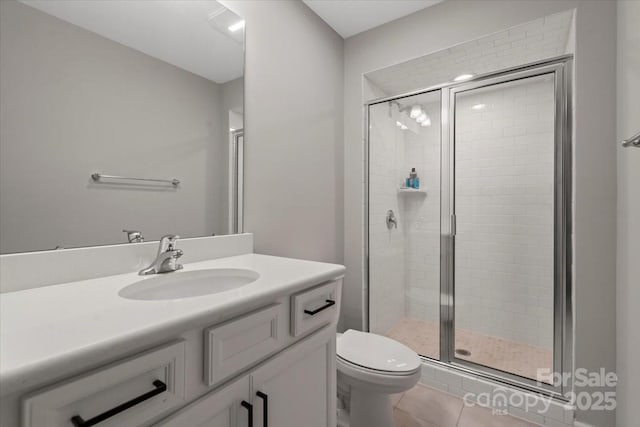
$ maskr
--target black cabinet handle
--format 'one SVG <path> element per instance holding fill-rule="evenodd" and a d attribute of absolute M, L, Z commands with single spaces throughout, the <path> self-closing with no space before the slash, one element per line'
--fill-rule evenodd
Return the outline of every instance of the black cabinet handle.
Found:
<path fill-rule="evenodd" d="M 71 418 L 71 423 L 76 427 L 88 427 L 93 426 L 126 410 L 158 395 L 167 390 L 167 387 L 165 383 L 159 380 L 155 380 L 153 384 L 156 388 L 148 392 L 122 404 L 90 419 L 85 421 L 80 415 L 76 415 Z"/>
<path fill-rule="evenodd" d="M 240 405 L 247 409 L 248 413 L 248 427 L 253 427 L 253 405 L 243 400 Z"/>
<path fill-rule="evenodd" d="M 336 304 L 337 303 L 333 300 L 327 299 L 326 304 L 319 308 L 315 310 L 304 310 L 304 313 L 308 314 L 312 316 Z"/>
<path fill-rule="evenodd" d="M 256 395 L 263 400 L 263 427 L 268 427 L 268 396 L 267 394 L 257 390 Z"/>

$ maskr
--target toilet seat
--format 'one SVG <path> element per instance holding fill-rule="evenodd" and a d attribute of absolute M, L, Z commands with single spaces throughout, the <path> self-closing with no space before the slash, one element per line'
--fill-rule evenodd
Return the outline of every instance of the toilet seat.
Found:
<path fill-rule="evenodd" d="M 410 376 L 414 374 L 419 368 L 419 367 L 409 371 L 396 372 L 384 371 L 377 370 L 367 367 L 355 364 L 338 356 L 337 359 L 338 364 L 338 368 L 342 368 L 342 371 L 346 373 L 347 371 L 351 372 L 356 371 L 366 375 L 387 377 L 392 378 L 397 377 L 401 377 Z"/>
<path fill-rule="evenodd" d="M 405 376 L 414 374 L 420 367 L 421 363 L 419 357 L 414 351 L 402 344 L 389 338 L 380 335 L 352 330 L 348 330 L 337 339 L 337 355 L 340 362 L 351 369 L 363 370 L 372 374 L 388 376 Z"/>
<path fill-rule="evenodd" d="M 421 376 L 421 362 L 419 356 L 409 348 L 398 342 L 382 336 L 353 330 L 337 335 L 336 358 L 339 397 L 346 398 L 349 425 L 353 427 L 388 427 L 393 425 L 393 409 L 389 395 L 407 391 L 418 383 Z"/>

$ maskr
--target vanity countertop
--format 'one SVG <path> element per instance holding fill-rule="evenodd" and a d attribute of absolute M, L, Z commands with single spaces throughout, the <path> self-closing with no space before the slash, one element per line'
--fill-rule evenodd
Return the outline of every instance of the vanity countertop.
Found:
<path fill-rule="evenodd" d="M 212 268 L 237 268 L 254 270 L 260 274 L 259 278 L 249 285 L 219 293 L 183 299 L 146 301 L 125 299 L 117 294 L 123 288 L 144 278 L 135 272 L 8 293 L 0 294 L 0 395 L 5 395 L 53 380 L 73 372 L 93 367 L 97 360 L 108 360 L 146 345 L 151 345 L 206 322 L 214 323 L 233 315 L 248 312 L 272 301 L 280 296 L 292 293 L 318 283 L 344 276 L 345 267 L 338 265 L 256 254 L 248 254 L 187 264 L 182 271 L 193 271 Z"/>

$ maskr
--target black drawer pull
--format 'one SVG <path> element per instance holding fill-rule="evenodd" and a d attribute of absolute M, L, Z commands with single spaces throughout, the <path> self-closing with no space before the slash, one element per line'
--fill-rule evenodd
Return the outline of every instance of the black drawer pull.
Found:
<path fill-rule="evenodd" d="M 253 427 L 253 405 L 243 400 L 240 405 L 247 409 L 248 413 L 248 427 Z"/>
<path fill-rule="evenodd" d="M 76 415 L 71 418 L 71 423 L 76 427 L 88 427 L 93 426 L 145 401 L 166 391 L 167 387 L 165 383 L 159 380 L 155 380 L 153 383 L 155 389 L 122 404 L 92 418 L 86 421 L 79 415 Z"/>
<path fill-rule="evenodd" d="M 312 316 L 336 304 L 337 303 L 333 300 L 327 299 L 326 304 L 319 308 L 315 310 L 304 310 L 304 313 L 308 314 Z"/>
<path fill-rule="evenodd" d="M 256 394 L 259 398 L 263 399 L 263 427 L 268 427 L 268 396 L 267 394 L 257 390 Z"/>

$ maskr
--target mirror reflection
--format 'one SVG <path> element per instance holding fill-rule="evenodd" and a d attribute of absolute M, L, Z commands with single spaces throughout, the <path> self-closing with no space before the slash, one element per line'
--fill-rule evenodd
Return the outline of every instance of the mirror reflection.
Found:
<path fill-rule="evenodd" d="M 168 232 L 190 237 L 228 234 L 241 230 L 242 172 L 244 20 L 215 1 L 57 1 L 0 1 L 0 214 L 1 253 L 7 253 L 156 240 Z"/>

